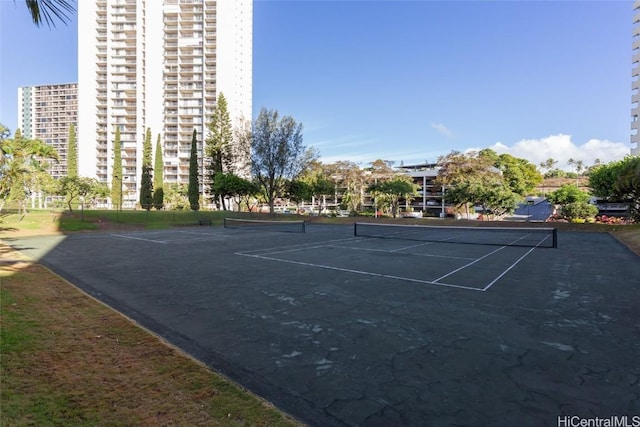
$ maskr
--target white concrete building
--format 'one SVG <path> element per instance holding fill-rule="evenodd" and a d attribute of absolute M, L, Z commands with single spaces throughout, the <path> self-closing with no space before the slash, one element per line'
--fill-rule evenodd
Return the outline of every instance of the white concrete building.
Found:
<path fill-rule="evenodd" d="M 223 93 L 228 101 L 231 118 L 234 125 L 241 118 L 252 119 L 252 36 L 253 2 L 248 0 L 84 0 L 78 3 L 79 142 L 80 175 L 96 178 L 110 184 L 112 180 L 113 144 L 116 126 L 120 128 L 122 146 L 123 172 L 122 177 L 124 205 L 132 208 L 137 202 L 141 172 L 142 150 L 146 129 L 151 128 L 153 147 L 159 134 L 163 148 L 164 180 L 168 183 L 188 183 L 190 149 L 193 130 L 198 132 L 199 161 L 202 172 L 202 151 L 208 123 L 218 94 Z"/>
<path fill-rule="evenodd" d="M 636 0 L 633 4 L 633 28 L 632 51 L 632 82 L 631 87 L 632 91 L 631 124 L 631 136 L 630 141 L 632 145 L 631 152 L 632 155 L 640 155 L 640 134 L 638 130 L 640 127 L 640 122 L 639 118 L 640 114 L 640 1 Z"/>
<path fill-rule="evenodd" d="M 18 87 L 18 127 L 25 138 L 32 139 L 39 139 L 55 149 L 58 155 L 58 162 L 47 161 L 48 165 L 47 170 L 56 179 L 67 175 L 67 155 L 69 128 L 71 124 L 78 126 L 77 83 L 67 83 L 63 84 L 54 84 Z"/>

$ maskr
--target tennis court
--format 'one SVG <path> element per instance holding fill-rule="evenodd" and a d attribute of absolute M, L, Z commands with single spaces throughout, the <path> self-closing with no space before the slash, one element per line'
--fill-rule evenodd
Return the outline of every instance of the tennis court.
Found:
<path fill-rule="evenodd" d="M 558 233 L 539 231 L 524 245 L 527 229 L 507 238 L 517 246 L 506 246 L 498 230 L 471 237 L 468 243 L 452 242 L 463 230 L 450 230 L 443 236 L 423 235 L 424 230 L 390 228 L 376 238 L 355 234 L 353 225 L 306 225 L 303 233 L 298 223 L 281 230 L 265 224 L 232 228 L 208 227 L 18 239 L 8 243 L 37 259 L 97 298 L 310 425 L 557 425 L 559 416 L 604 417 L 640 414 L 639 318 L 640 306 L 640 259 L 605 233 Z M 362 229 L 359 234 L 372 235 L 383 232 Z M 409 236 L 388 236 L 400 232 Z"/>
<path fill-rule="evenodd" d="M 486 291 L 510 270 L 532 253 L 535 247 L 555 247 L 556 231 L 551 229 L 537 229 L 471 228 L 461 227 L 453 228 L 360 223 L 354 223 L 354 237 L 288 246 L 275 247 L 236 253 L 243 256 L 338 272 L 375 276 L 391 280 L 416 284 L 452 287 L 477 291 Z M 256 221 L 246 223 L 251 226 Z"/>

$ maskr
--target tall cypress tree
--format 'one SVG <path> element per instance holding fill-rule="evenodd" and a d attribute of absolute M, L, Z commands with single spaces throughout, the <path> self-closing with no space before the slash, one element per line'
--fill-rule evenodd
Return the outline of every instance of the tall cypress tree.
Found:
<path fill-rule="evenodd" d="M 198 211 L 199 209 L 199 178 L 198 180 L 199 172 L 197 154 L 197 130 L 194 128 L 192 139 L 190 157 L 189 170 L 188 197 L 191 210 Z"/>
<path fill-rule="evenodd" d="M 163 186 L 163 167 L 164 169 L 160 134 L 158 134 L 155 150 L 154 168 L 153 181 L 154 190 L 153 197 L 153 202 L 155 209 L 159 210 L 163 208 L 163 201 L 164 197 Z"/>
<path fill-rule="evenodd" d="M 143 209 L 150 210 L 153 203 L 153 193 L 152 170 L 152 156 L 151 133 L 150 128 L 147 128 L 145 140 L 143 146 L 142 172 L 141 176 L 140 193 L 140 204 Z"/>
<path fill-rule="evenodd" d="M 71 178 L 76 178 L 78 175 L 78 148 L 76 138 L 75 128 L 72 122 L 69 127 L 68 141 L 67 152 L 67 176 Z"/>
<path fill-rule="evenodd" d="M 228 104 L 224 95 L 220 93 L 217 100 L 212 114 L 211 121 L 208 126 L 209 133 L 206 139 L 205 154 L 210 160 L 208 167 L 208 176 L 204 179 L 208 185 L 210 193 L 215 197 L 217 204 L 221 204 L 223 210 L 226 210 L 224 198 L 214 190 L 215 184 L 215 176 L 218 174 L 234 172 L 233 167 L 234 160 L 232 151 L 233 133 L 230 116 L 228 110 Z"/>
<path fill-rule="evenodd" d="M 118 209 L 122 209 L 122 203 L 123 199 L 122 194 L 122 161 L 121 148 L 120 131 L 119 127 L 116 127 L 115 138 L 113 146 L 113 151 L 114 159 L 112 175 L 112 183 L 111 194 L 112 204 L 116 205 Z"/>

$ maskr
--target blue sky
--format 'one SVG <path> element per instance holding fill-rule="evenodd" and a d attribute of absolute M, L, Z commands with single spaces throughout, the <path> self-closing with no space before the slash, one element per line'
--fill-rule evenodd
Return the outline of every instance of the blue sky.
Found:
<path fill-rule="evenodd" d="M 487 148 L 528 159 L 536 164 L 552 156 L 563 165 L 569 157 L 590 164 L 597 158 L 605 162 L 622 158 L 629 153 L 632 10 L 632 1 L 282 1 L 254 0 L 254 117 L 262 107 L 274 109 L 303 123 L 305 144 L 317 148 L 323 161 L 349 160 L 365 165 L 378 158 L 407 164 L 434 160 L 450 151 Z M 19 86 L 77 81 L 77 28 L 75 16 L 69 26 L 35 28 L 31 23 L 22 0 L 0 0 L 0 121 L 14 131 L 17 124 L 17 90 Z"/>

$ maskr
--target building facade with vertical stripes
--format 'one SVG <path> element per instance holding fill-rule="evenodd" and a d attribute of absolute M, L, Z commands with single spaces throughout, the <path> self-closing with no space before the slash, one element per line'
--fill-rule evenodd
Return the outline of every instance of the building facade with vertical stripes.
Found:
<path fill-rule="evenodd" d="M 630 141 L 632 146 L 631 150 L 631 154 L 640 155 L 640 134 L 638 131 L 640 127 L 640 122 L 639 118 L 640 114 L 640 1 L 636 0 L 633 4 L 633 21 L 632 56 L 632 80 L 631 87 L 632 91 L 631 104 L 631 134 Z"/>
<path fill-rule="evenodd" d="M 47 169 L 53 178 L 57 179 L 67 175 L 67 154 L 69 130 L 71 124 L 77 127 L 78 123 L 78 87 L 76 83 L 68 83 L 64 84 L 53 84 L 33 86 L 26 86 L 18 88 L 18 127 L 25 138 L 32 139 L 38 139 L 55 149 L 58 155 L 58 162 L 48 162 Z"/>
<path fill-rule="evenodd" d="M 242 119 L 250 120 L 252 112 L 252 46 L 253 2 L 248 0 L 84 0 L 78 3 L 78 23 L 79 151 L 80 174 L 110 184 L 113 178 L 113 145 L 116 127 L 120 130 L 123 166 L 121 181 L 123 188 L 123 205 L 133 207 L 138 199 L 142 162 L 142 150 L 147 127 L 151 130 L 153 147 L 160 134 L 163 153 L 165 183 L 188 184 L 190 150 L 193 132 L 197 130 L 201 192 L 204 191 L 203 142 L 207 135 L 207 129 L 218 94 L 223 93 L 228 102 L 232 124 Z"/>

